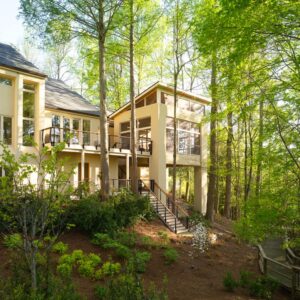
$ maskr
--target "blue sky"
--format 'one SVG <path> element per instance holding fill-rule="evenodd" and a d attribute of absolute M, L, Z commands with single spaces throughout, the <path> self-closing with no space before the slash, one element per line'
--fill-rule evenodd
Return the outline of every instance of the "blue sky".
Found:
<path fill-rule="evenodd" d="M 21 19 L 17 19 L 19 4 L 19 0 L 0 0 L 0 8 L 1 6 L 0 15 L 0 42 L 4 43 L 17 45 L 22 43 L 24 32 L 23 25 Z"/>

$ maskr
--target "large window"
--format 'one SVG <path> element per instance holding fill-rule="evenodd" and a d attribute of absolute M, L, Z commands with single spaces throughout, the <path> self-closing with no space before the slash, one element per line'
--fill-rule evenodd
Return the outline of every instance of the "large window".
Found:
<path fill-rule="evenodd" d="M 177 132 L 177 153 L 182 154 L 191 154 L 200 155 L 200 128 L 198 124 L 183 120 L 176 120 Z M 172 153 L 173 149 L 174 137 L 174 123 L 173 118 L 167 118 L 166 127 L 167 125 L 166 132 L 166 150 Z"/>
<path fill-rule="evenodd" d="M 23 91 L 23 145 L 28 146 L 32 146 L 34 141 L 34 134 L 35 128 L 34 124 L 35 112 L 35 86 L 32 84 L 24 84 Z"/>
<path fill-rule="evenodd" d="M 2 142 L 10 146 L 12 143 L 12 118 L 10 117 L 4 116 L 0 116 L 0 141 L 4 141 Z"/>
<path fill-rule="evenodd" d="M 90 124 L 90 120 L 83 120 L 83 144 L 86 145 L 90 145 L 90 128 L 91 128 Z"/>
<path fill-rule="evenodd" d="M 177 100 L 177 106 L 179 109 L 189 111 L 194 112 L 198 114 L 204 114 L 205 106 L 200 103 L 196 101 L 184 99 L 179 97 Z M 174 104 L 174 98 L 173 96 L 163 92 L 161 94 L 161 102 L 169 106 L 173 106 Z"/>
<path fill-rule="evenodd" d="M 147 118 L 142 118 L 137 120 L 137 139 L 138 149 L 142 151 L 147 150 L 149 150 L 149 146 L 151 141 L 151 117 L 145 117 Z M 129 149 L 130 147 L 130 121 L 122 123 L 121 122 L 120 127 L 121 145 L 123 149 Z"/>

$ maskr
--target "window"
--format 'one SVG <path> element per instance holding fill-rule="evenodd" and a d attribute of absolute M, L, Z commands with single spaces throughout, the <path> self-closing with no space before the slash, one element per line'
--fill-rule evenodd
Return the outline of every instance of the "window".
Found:
<path fill-rule="evenodd" d="M 156 92 L 153 93 L 146 97 L 146 105 L 148 105 L 155 104 L 157 101 Z"/>
<path fill-rule="evenodd" d="M 79 135 L 80 123 L 80 119 L 73 119 L 72 123 L 73 127 L 73 131 L 71 143 L 74 144 L 79 144 Z"/>
<path fill-rule="evenodd" d="M 12 117 L 0 116 L 0 141 L 4 141 L 2 142 L 10 146 L 12 143 Z"/>
<path fill-rule="evenodd" d="M 69 143 L 70 131 L 70 119 L 68 118 L 63 118 L 63 136 L 64 142 Z"/>
<path fill-rule="evenodd" d="M 121 123 L 120 126 L 120 131 L 122 132 L 131 130 L 130 129 L 130 122 L 123 122 L 125 123 Z"/>
<path fill-rule="evenodd" d="M 179 109 L 189 111 L 194 112 L 198 114 L 204 114 L 205 110 L 205 106 L 197 101 L 189 100 L 181 98 L 179 98 L 177 102 L 178 107 Z M 170 95 L 163 92 L 161 94 L 161 103 L 165 104 L 169 106 L 173 106 L 174 104 L 174 97 L 171 95 Z"/>
<path fill-rule="evenodd" d="M 24 84 L 23 89 L 23 145 L 27 146 L 31 146 L 33 145 L 35 128 L 34 128 L 35 106 L 35 86 L 31 84 Z"/>
<path fill-rule="evenodd" d="M 3 85 L 12 86 L 12 80 L 8 79 L 9 78 L 0 77 L 0 84 Z"/>
<path fill-rule="evenodd" d="M 145 118 L 137 120 L 137 128 L 151 127 L 151 119 L 152 118 L 148 117 L 146 118 Z"/>
<path fill-rule="evenodd" d="M 191 154 L 200 155 L 200 129 L 198 124 L 194 123 L 184 120 L 177 120 L 177 152 L 180 154 Z M 173 118 L 167 118 L 166 125 L 166 150 L 170 152 L 174 151 L 173 150 L 174 134 L 174 127 Z"/>
<path fill-rule="evenodd" d="M 56 115 L 53 115 L 52 118 L 52 127 L 55 127 L 60 128 L 60 116 Z"/>
<path fill-rule="evenodd" d="M 83 144 L 86 145 L 90 145 L 90 120 L 83 120 Z"/>
<path fill-rule="evenodd" d="M 135 103 L 135 107 L 138 108 L 143 107 L 145 105 L 144 100 L 144 99 L 141 100 Z"/>

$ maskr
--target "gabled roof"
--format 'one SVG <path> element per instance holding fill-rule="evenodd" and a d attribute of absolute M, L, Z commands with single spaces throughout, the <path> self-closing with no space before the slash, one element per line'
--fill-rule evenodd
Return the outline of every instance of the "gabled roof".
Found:
<path fill-rule="evenodd" d="M 6 44 L 0 43 L 0 66 L 1 66 L 23 72 L 27 73 L 41 77 L 47 77 L 44 73 L 39 70 L 35 65 L 30 62 L 14 48 L 11 46 Z"/>
<path fill-rule="evenodd" d="M 164 83 L 157 81 L 159 82 L 157 82 L 153 84 L 138 95 L 135 97 L 135 101 L 136 101 L 151 93 L 154 90 L 159 88 L 165 91 L 167 91 L 171 93 L 175 90 L 174 89 L 173 87 Z M 196 94 L 179 89 L 177 89 L 177 92 L 179 96 L 183 96 L 188 98 L 192 100 L 198 101 L 201 103 L 206 105 L 210 105 L 211 101 L 211 99 L 207 97 L 201 96 L 196 95 Z M 122 112 L 122 111 L 127 109 L 131 104 L 132 103 L 128 102 L 121 107 L 110 115 L 109 117 L 111 118 Z"/>
<path fill-rule="evenodd" d="M 92 115 L 93 116 L 98 116 L 100 115 L 98 106 L 93 105 L 80 95 L 76 92 L 71 90 L 63 81 L 50 78 L 46 79 L 45 92 L 45 102 L 46 108 L 62 110 L 76 113 Z"/>

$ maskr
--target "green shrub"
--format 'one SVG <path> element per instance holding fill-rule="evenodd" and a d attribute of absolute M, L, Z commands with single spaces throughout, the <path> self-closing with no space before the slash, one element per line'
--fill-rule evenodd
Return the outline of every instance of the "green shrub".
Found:
<path fill-rule="evenodd" d="M 80 261 L 80 264 L 78 268 L 78 271 L 81 276 L 89 278 L 93 278 L 94 276 L 95 271 L 95 267 L 93 265 L 91 261 L 87 260 L 82 260 L 84 261 Z"/>
<path fill-rule="evenodd" d="M 120 244 L 116 244 L 115 248 L 114 246 L 115 254 L 116 252 L 117 257 L 125 259 L 128 259 L 130 257 L 131 253 L 130 249 L 126 246 Z"/>
<path fill-rule="evenodd" d="M 91 241 L 92 243 L 96 245 L 101 246 L 112 241 L 111 237 L 106 233 L 95 233 L 92 240 Z"/>
<path fill-rule="evenodd" d="M 88 261 L 95 267 L 101 263 L 101 261 L 102 261 L 100 256 L 93 253 L 90 253 L 86 258 L 87 262 Z"/>
<path fill-rule="evenodd" d="M 101 269 L 96 270 L 94 274 L 94 278 L 98 280 L 101 279 L 102 279 L 105 277 L 112 277 L 120 273 L 121 269 L 121 267 L 120 263 L 115 263 L 108 261 L 106 262 L 105 262 L 101 268 Z"/>
<path fill-rule="evenodd" d="M 72 265 L 67 263 L 62 263 L 57 266 L 57 271 L 64 277 L 70 277 L 72 272 Z"/>
<path fill-rule="evenodd" d="M 148 249 L 151 249 L 156 247 L 157 245 L 157 244 L 152 238 L 147 236 L 143 236 L 141 239 L 141 245 Z"/>
<path fill-rule="evenodd" d="M 80 250 L 73 250 L 73 251 L 71 255 L 72 258 L 74 262 L 77 261 L 82 260 L 84 257 L 83 251 L 79 249 Z"/>
<path fill-rule="evenodd" d="M 8 247 L 9 248 L 15 249 L 16 248 L 20 248 L 22 245 L 22 238 L 20 234 L 18 233 L 13 233 L 15 234 L 6 235 L 4 238 L 4 243 L 3 241 L 4 246 Z"/>
<path fill-rule="evenodd" d="M 253 279 L 253 274 L 251 272 L 245 271 L 241 271 L 240 274 L 239 285 L 243 288 L 248 288 L 251 283 Z"/>
<path fill-rule="evenodd" d="M 272 297 L 274 293 L 278 287 L 278 283 L 274 280 L 270 278 L 266 277 L 260 277 L 250 283 L 249 288 L 249 292 L 250 296 L 264 299 L 268 300 L 273 298 Z"/>
<path fill-rule="evenodd" d="M 94 195 L 89 196 L 75 203 L 69 207 L 68 216 L 69 214 L 69 223 L 73 223 L 79 228 L 89 233 L 102 232 L 114 232 L 118 230 L 134 224 L 139 218 L 146 216 L 151 208 L 149 200 L 147 197 L 143 197 L 137 196 L 129 192 L 124 191 L 104 202 L 100 202 L 98 197 Z"/>
<path fill-rule="evenodd" d="M 149 262 L 151 258 L 151 254 L 149 252 L 143 251 L 137 251 L 131 258 L 129 262 L 129 269 L 135 273 L 135 272 L 140 273 L 144 273 L 146 270 L 147 263 Z"/>
<path fill-rule="evenodd" d="M 62 254 L 66 253 L 68 249 L 68 245 L 62 242 L 57 242 L 59 243 L 55 243 L 52 248 L 52 251 L 56 253 Z"/>
<path fill-rule="evenodd" d="M 65 255 L 62 255 L 59 259 L 58 263 L 61 264 L 66 264 L 73 265 L 75 261 L 75 257 L 74 259 L 73 255 L 67 254 L 63 254 Z"/>
<path fill-rule="evenodd" d="M 238 282 L 234 279 L 231 272 L 227 272 L 223 280 L 223 285 L 228 292 L 234 292 L 235 289 L 239 286 Z"/>
<path fill-rule="evenodd" d="M 165 231 L 160 231 L 157 233 L 160 240 L 160 246 L 163 248 L 168 247 L 168 246 L 170 242 L 168 235 Z"/>
<path fill-rule="evenodd" d="M 124 274 L 126 275 L 121 275 L 116 278 L 112 279 L 104 286 L 97 286 L 95 290 L 95 294 L 98 299 L 103 300 L 116 300 L 114 299 L 123 300 L 131 300 L 135 299 L 144 300 L 166 300 L 167 298 L 165 291 L 160 291 L 152 284 L 148 290 L 145 289 L 143 283 L 140 278 L 131 274 Z"/>
<path fill-rule="evenodd" d="M 135 233 L 133 232 L 120 231 L 115 235 L 115 239 L 121 244 L 131 248 L 135 246 L 136 242 L 136 238 L 137 238 Z"/>
<path fill-rule="evenodd" d="M 163 255 L 165 259 L 165 263 L 168 265 L 169 265 L 177 261 L 179 257 L 179 255 L 177 251 L 173 248 L 168 248 L 164 251 Z"/>

